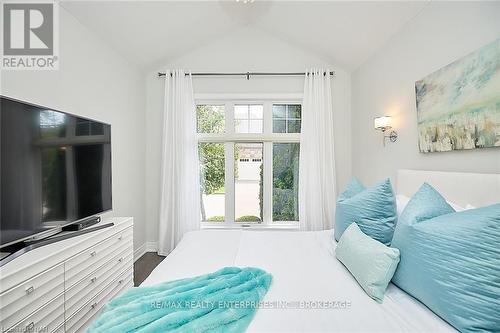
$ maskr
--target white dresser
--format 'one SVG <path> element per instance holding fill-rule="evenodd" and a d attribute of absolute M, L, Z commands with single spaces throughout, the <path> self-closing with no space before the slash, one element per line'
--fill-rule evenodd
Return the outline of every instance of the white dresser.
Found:
<path fill-rule="evenodd" d="M 20 256 L 0 268 L 0 324 L 1 332 L 79 332 L 85 330 L 105 303 L 123 291 L 133 286 L 133 218 L 107 218 L 99 224 L 113 223 L 113 226 L 64 240 L 35 249 Z"/>

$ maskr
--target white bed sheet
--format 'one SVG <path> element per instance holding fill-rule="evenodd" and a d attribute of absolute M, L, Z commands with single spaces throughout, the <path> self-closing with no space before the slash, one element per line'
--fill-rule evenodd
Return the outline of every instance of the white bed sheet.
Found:
<path fill-rule="evenodd" d="M 272 309 L 260 308 L 248 329 L 248 332 L 456 332 L 453 328 L 419 302 L 392 284 L 388 287 L 383 304 L 379 304 L 367 296 L 347 270 L 335 257 L 334 251 L 336 244 L 333 240 L 333 230 L 314 232 L 227 230 L 206 230 L 187 233 L 177 247 L 151 274 L 141 285 L 145 286 L 171 280 L 205 274 L 227 266 L 252 266 L 264 269 L 273 275 L 273 282 L 263 301 L 285 302 L 311 301 L 337 302 L 338 308 L 320 309 L 310 309 L 288 308 Z"/>

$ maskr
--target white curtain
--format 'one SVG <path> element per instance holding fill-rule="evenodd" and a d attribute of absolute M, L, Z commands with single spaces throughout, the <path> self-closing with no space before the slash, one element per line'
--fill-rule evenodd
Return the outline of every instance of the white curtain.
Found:
<path fill-rule="evenodd" d="M 322 230 L 331 228 L 333 225 L 335 205 L 335 173 L 334 150 L 333 117 L 330 71 L 329 69 L 314 69 L 306 71 L 302 112 L 301 139 L 299 173 L 299 223 L 302 230 Z"/>
<path fill-rule="evenodd" d="M 199 229 L 200 223 L 200 196 L 198 156 L 196 133 L 196 117 L 191 74 L 185 75 L 184 70 L 167 70 L 165 77 L 165 95 L 163 115 L 163 138 L 162 143 L 160 213 L 158 241 L 158 254 L 166 255 L 173 250 L 186 232 Z"/>

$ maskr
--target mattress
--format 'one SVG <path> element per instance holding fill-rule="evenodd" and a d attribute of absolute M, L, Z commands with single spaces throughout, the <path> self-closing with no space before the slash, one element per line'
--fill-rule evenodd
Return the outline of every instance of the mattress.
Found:
<path fill-rule="evenodd" d="M 419 302 L 395 286 L 390 284 L 382 304 L 377 303 L 367 295 L 348 271 L 335 257 L 336 244 L 333 240 L 333 230 L 314 232 L 280 231 L 218 230 L 204 230 L 187 233 L 172 253 L 154 269 L 150 276 L 140 285 L 145 286 L 171 280 L 205 274 L 227 266 L 252 267 L 262 268 L 273 275 L 273 282 L 263 301 L 263 307 L 259 309 L 247 332 L 456 332 L 452 327 Z"/>

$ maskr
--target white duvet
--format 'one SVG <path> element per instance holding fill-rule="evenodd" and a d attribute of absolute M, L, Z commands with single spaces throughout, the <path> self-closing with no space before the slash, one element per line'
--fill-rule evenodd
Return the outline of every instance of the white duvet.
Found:
<path fill-rule="evenodd" d="M 205 274 L 227 266 L 252 266 L 264 269 L 273 275 L 273 282 L 264 299 L 264 304 L 271 308 L 260 308 L 248 329 L 249 332 L 454 332 L 453 328 L 416 300 L 390 283 L 382 305 L 377 303 L 366 294 L 347 270 L 335 257 L 334 253 L 336 244 L 333 240 L 333 231 L 309 232 L 279 231 L 206 230 L 188 233 L 177 247 L 151 274 L 141 285 L 151 285 L 165 281 Z M 279 308 L 271 307 L 275 301 Z"/>

